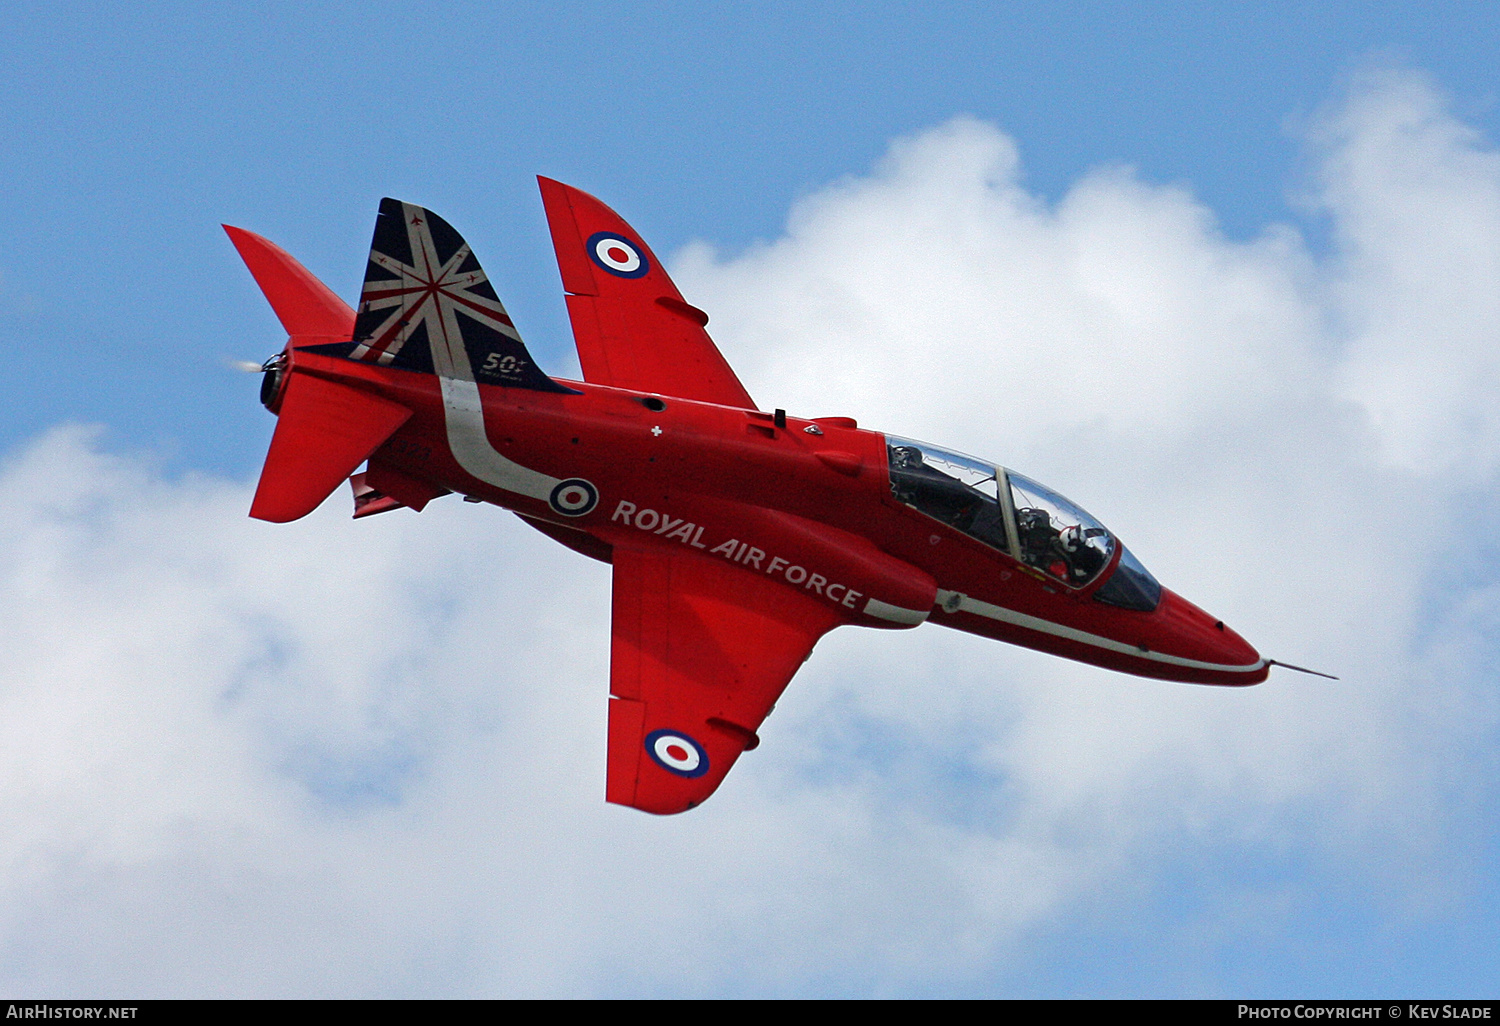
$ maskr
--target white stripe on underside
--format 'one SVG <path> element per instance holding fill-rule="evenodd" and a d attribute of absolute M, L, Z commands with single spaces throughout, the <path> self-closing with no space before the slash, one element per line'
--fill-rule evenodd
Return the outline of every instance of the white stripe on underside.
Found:
<path fill-rule="evenodd" d="M 1255 672 L 1267 664 L 1264 659 L 1248 664 L 1239 665 L 1214 663 L 1145 650 L 1139 646 L 1121 642 L 975 599 L 953 592 L 940 589 L 937 593 L 937 604 L 945 608 L 954 596 L 960 599 L 957 611 L 967 612 L 1024 628 L 1141 659 L 1188 668 L 1229 672 Z"/>
<path fill-rule="evenodd" d="M 914 626 L 923 623 L 929 616 L 931 610 L 913 610 L 886 603 L 874 598 L 869 598 L 864 608 L 864 612 L 868 615 L 892 622 L 906 624 Z"/>

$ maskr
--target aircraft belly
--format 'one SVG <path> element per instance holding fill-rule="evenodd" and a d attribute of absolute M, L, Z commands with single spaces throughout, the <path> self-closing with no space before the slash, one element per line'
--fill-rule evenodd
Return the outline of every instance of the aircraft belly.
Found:
<path fill-rule="evenodd" d="M 1265 678 L 1266 661 L 1257 657 L 1241 662 L 1230 662 L 1210 651 L 1197 651 L 1190 655 L 1156 648 L 1158 633 L 1149 622 L 1150 614 L 1133 614 L 1141 618 L 1140 628 L 1132 632 L 1115 632 L 1113 636 L 1084 629 L 1061 618 L 1051 619 L 961 595 L 951 613 L 945 605 L 934 621 L 965 631 L 1135 675 L 1187 682 L 1236 685 L 1257 683 Z M 939 593 L 940 602 L 955 593 Z"/>

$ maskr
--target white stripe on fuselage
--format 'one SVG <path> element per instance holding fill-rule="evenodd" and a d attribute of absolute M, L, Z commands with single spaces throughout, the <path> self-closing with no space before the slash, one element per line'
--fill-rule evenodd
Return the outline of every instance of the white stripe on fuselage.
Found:
<path fill-rule="evenodd" d="M 1219 664 L 1145 650 L 1139 646 L 1121 642 L 982 601 L 957 593 L 940 589 L 937 593 L 937 604 L 946 609 L 952 598 L 956 597 L 960 600 L 956 611 L 967 612 L 1042 633 L 1090 645 L 1137 658 L 1187 668 L 1227 672 L 1254 672 L 1266 666 L 1266 660 L 1241 665 Z"/>
<path fill-rule="evenodd" d="M 911 610 L 904 607 L 889 604 L 874 598 L 869 598 L 863 610 L 867 615 L 893 622 L 911 626 L 915 626 L 925 622 L 930 614 L 930 610 Z"/>
<path fill-rule="evenodd" d="M 547 501 L 561 480 L 538 472 L 507 459 L 491 445 L 486 431 L 482 402 L 452 305 L 434 302 L 439 317 L 429 319 L 429 347 L 440 385 L 445 415 L 445 425 L 450 451 L 462 469 L 479 480 L 512 493 Z"/>
<path fill-rule="evenodd" d="M 469 474 L 480 480 L 509 492 L 547 501 L 555 488 L 562 480 L 533 470 L 510 460 L 493 448 L 488 439 L 478 387 L 475 382 L 439 376 L 445 413 L 445 423 L 449 447 L 456 461 Z"/>
<path fill-rule="evenodd" d="M 455 370 L 466 369 L 461 362 L 456 368 L 450 354 L 433 346 L 445 413 L 445 424 L 450 450 L 461 468 L 479 480 L 509 492 L 547 501 L 562 479 L 543 474 L 508 459 L 489 444 L 481 400 L 476 382 L 451 376 Z M 958 594 L 960 600 L 957 610 L 1146 660 L 1188 668 L 1232 672 L 1253 672 L 1265 666 L 1264 660 L 1244 665 L 1215 664 L 1151 651 Z M 869 598 L 864 611 L 871 616 L 913 626 L 926 620 L 928 613 L 895 606 Z M 935 604 L 946 609 L 956 593 L 939 589 Z"/>

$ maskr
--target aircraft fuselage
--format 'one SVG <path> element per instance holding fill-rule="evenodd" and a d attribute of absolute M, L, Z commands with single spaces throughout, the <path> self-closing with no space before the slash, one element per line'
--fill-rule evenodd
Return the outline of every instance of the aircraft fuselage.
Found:
<path fill-rule="evenodd" d="M 1265 680 L 1269 664 L 1221 622 L 1165 588 L 1154 611 L 1117 608 L 1092 597 L 1122 555 L 1117 545 L 1110 566 L 1086 587 L 1072 588 L 1007 553 L 901 502 L 892 492 L 885 434 L 859 428 L 845 418 L 807 419 L 559 379 L 572 393 L 442 381 L 433 376 L 292 348 L 286 370 L 347 385 L 411 409 L 412 417 L 371 457 L 370 485 L 397 500 L 417 506 L 443 489 L 513 510 L 549 535 L 587 555 L 608 560 L 614 546 L 683 548 L 774 580 L 821 602 L 842 622 L 889 629 L 932 623 L 1141 676 L 1204 684 L 1245 685 Z"/>

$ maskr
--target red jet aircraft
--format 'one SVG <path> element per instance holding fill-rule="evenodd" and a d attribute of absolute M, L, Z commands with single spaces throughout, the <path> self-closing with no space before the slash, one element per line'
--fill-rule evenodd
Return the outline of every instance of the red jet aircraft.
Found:
<path fill-rule="evenodd" d="M 263 367 L 262 402 L 279 417 L 249 515 L 279 524 L 305 516 L 350 479 L 357 517 L 426 503 L 451 492 L 504 507 L 567 547 L 614 566 L 606 800 L 663 815 L 691 809 L 713 793 L 741 753 L 759 745 L 758 727 L 822 635 L 843 624 L 902 630 L 929 621 L 1122 672 L 1182 682 L 1243 686 L 1263 681 L 1271 664 L 1225 624 L 1163 587 L 1108 529 L 1065 497 L 1013 471 L 939 446 L 865 429 L 846 416 L 805 419 L 759 409 L 705 331 L 708 316 L 684 300 L 656 256 L 620 216 L 589 194 L 542 177 L 540 184 L 585 381 L 554 380 L 536 366 L 469 245 L 451 226 L 422 206 L 382 200 L 357 313 L 282 249 L 252 232 L 225 228 L 291 338 Z"/>

